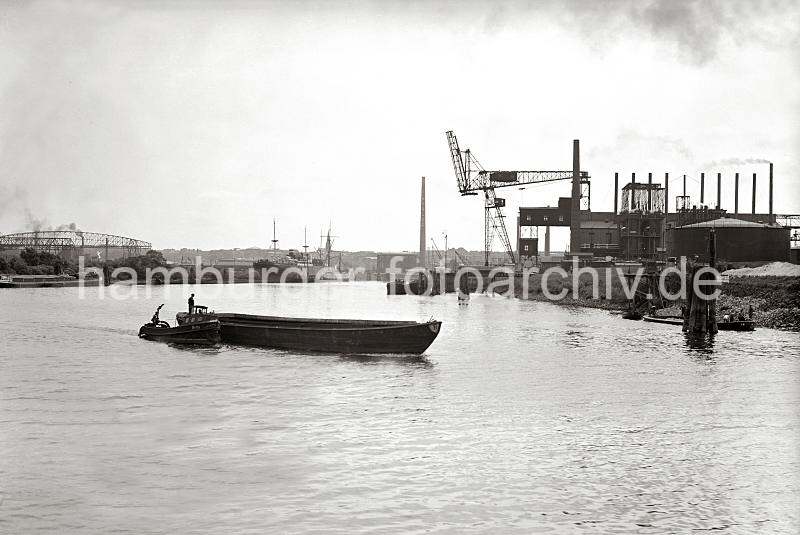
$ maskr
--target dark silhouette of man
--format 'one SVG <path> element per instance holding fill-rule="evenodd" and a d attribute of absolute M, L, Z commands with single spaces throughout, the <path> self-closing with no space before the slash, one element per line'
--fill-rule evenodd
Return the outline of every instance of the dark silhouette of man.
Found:
<path fill-rule="evenodd" d="M 194 293 L 192 293 L 188 300 L 188 304 L 189 312 L 190 314 L 194 312 L 195 301 L 194 300 Z"/>
<path fill-rule="evenodd" d="M 157 308 L 154 314 L 151 319 L 151 323 L 154 325 L 158 325 L 160 320 L 159 315 L 160 310 L 164 305 L 165 304 L 160 304 Z"/>

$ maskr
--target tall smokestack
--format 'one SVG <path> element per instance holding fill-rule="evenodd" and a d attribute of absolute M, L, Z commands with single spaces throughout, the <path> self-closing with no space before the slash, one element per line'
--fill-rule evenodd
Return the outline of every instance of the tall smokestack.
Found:
<path fill-rule="evenodd" d="M 757 174 L 753 172 L 752 183 L 752 214 L 756 214 L 756 192 L 757 178 Z"/>
<path fill-rule="evenodd" d="M 615 172 L 614 177 L 614 215 L 618 214 L 618 172 Z"/>
<path fill-rule="evenodd" d="M 774 163 L 770 162 L 769 167 L 769 215 L 771 216 L 773 213 L 773 164 Z"/>
<path fill-rule="evenodd" d="M 734 207 L 734 213 L 738 215 L 738 209 L 739 187 L 739 174 L 737 171 L 735 174 L 735 184 Z"/>
<path fill-rule="evenodd" d="M 648 172 L 648 181 L 647 210 L 648 212 L 652 212 L 652 172 Z"/>
<path fill-rule="evenodd" d="M 704 173 L 701 173 L 700 186 L 700 205 L 702 206 L 704 202 Z"/>
<path fill-rule="evenodd" d="M 572 188 L 571 211 L 570 238 L 570 252 L 574 255 L 579 253 L 580 247 L 580 157 L 579 140 L 573 140 L 573 165 Z"/>
<path fill-rule="evenodd" d="M 721 209 L 721 174 L 719 171 L 717 174 L 717 209 Z"/>
<path fill-rule="evenodd" d="M 424 175 L 421 179 L 420 217 L 419 249 L 419 265 L 423 267 L 427 267 L 426 242 L 426 217 L 425 194 L 425 178 Z"/>
<path fill-rule="evenodd" d="M 669 189 L 668 185 L 669 177 L 669 173 L 665 173 L 665 192 L 664 209 L 664 213 L 667 214 L 669 213 Z"/>
<path fill-rule="evenodd" d="M 544 252 L 545 257 L 550 255 L 550 227 L 549 225 L 545 227 L 545 230 Z"/>

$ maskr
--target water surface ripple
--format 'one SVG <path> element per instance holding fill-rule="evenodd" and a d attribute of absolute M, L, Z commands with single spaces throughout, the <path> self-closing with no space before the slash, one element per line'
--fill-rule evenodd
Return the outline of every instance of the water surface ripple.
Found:
<path fill-rule="evenodd" d="M 78 289 L 26 289 L 0 292 L 0 532 L 153 533 L 331 532 L 682 533 L 720 530 L 724 533 L 798 533 L 800 490 L 800 335 L 764 329 L 751 333 L 719 333 L 712 347 L 693 349 L 675 327 L 625 321 L 601 311 L 487 296 L 474 297 L 468 307 L 459 307 L 454 297 L 387 296 L 379 283 L 138 288 L 133 299 L 99 299 L 96 287 L 79 300 Z M 137 339 L 136 331 L 160 302 L 170 320 L 192 290 L 200 302 L 220 310 L 283 315 L 423 320 L 433 316 L 444 321 L 440 336 L 423 358 L 301 354 L 253 348 L 184 349 Z"/>

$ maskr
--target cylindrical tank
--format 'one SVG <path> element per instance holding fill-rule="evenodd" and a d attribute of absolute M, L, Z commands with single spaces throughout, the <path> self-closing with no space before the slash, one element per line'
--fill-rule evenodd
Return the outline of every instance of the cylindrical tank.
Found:
<path fill-rule="evenodd" d="M 670 229 L 671 236 L 668 241 L 671 245 L 669 256 L 679 257 L 684 256 L 690 257 L 697 255 L 701 261 L 708 261 L 708 238 L 710 229 L 714 227 L 716 235 L 716 252 L 718 260 L 731 262 L 770 261 L 789 261 L 790 231 L 787 227 L 772 226 L 730 218 L 721 218 L 715 220 L 687 225 Z"/>

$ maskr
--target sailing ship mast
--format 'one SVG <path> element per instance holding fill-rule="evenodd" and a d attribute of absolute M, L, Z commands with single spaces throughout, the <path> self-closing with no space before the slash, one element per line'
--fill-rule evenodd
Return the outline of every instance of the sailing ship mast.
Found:
<path fill-rule="evenodd" d="M 278 240 L 276 236 L 276 221 L 274 217 L 273 220 L 273 239 L 271 240 L 272 244 L 272 248 L 274 252 L 275 250 L 276 252 L 278 244 Z"/>
<path fill-rule="evenodd" d="M 332 247 L 331 237 L 330 232 L 330 224 L 327 232 L 325 248 L 326 267 L 330 267 L 330 258 Z"/>
<path fill-rule="evenodd" d="M 303 247 L 304 251 L 304 259 L 307 264 L 309 261 L 308 253 L 307 232 L 307 226 L 304 226 L 304 243 Z"/>

